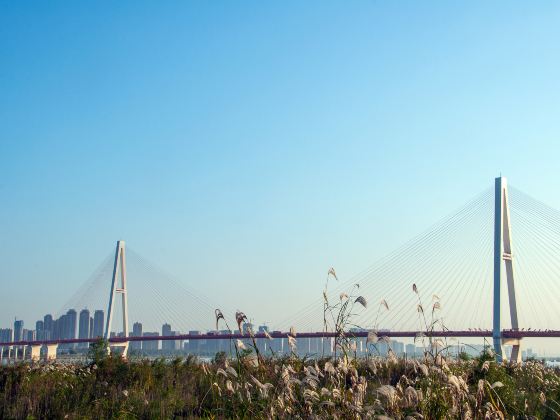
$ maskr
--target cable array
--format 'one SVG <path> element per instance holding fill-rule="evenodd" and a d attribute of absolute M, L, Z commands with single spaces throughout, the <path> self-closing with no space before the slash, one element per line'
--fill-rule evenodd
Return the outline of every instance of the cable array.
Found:
<path fill-rule="evenodd" d="M 184 333 L 190 331 L 204 331 L 215 328 L 215 317 L 214 310 L 218 307 L 194 288 L 186 286 L 187 282 L 180 281 L 129 247 L 126 250 L 128 307 L 129 317 L 129 330 L 132 331 L 133 323 L 138 322 L 142 323 L 143 331 L 161 332 L 162 325 L 166 323 L 171 325 L 173 331 Z M 63 315 L 70 309 L 74 309 L 79 313 L 83 309 L 89 309 L 92 317 L 94 309 L 107 310 L 113 269 L 114 255 L 109 255 L 84 284 L 79 289 L 63 306 L 58 312 L 57 316 Z M 122 331 L 122 309 L 120 296 L 117 296 L 113 311 L 112 330 L 117 333 Z M 234 313 L 231 309 L 222 307 L 224 313 Z"/>
<path fill-rule="evenodd" d="M 433 317 L 441 320 L 440 327 L 452 330 L 490 329 L 492 324 L 493 268 L 494 188 L 482 192 L 467 203 L 365 270 L 344 281 L 326 277 L 328 302 L 336 303 L 343 292 L 364 296 L 369 303 L 366 309 L 356 305 L 352 321 L 359 327 L 401 331 L 422 329 L 426 326 L 417 308 L 420 303 L 428 320 Z M 556 308 L 560 294 L 560 261 L 557 257 L 560 250 L 560 212 L 510 186 L 509 190 L 514 274 L 520 325 L 525 328 L 540 329 L 558 329 Z M 170 323 L 176 332 L 203 331 L 215 328 L 214 311 L 217 307 L 212 301 L 190 286 L 195 281 L 186 282 L 175 278 L 133 250 L 127 247 L 127 262 L 129 322 L 142 322 L 144 331 L 159 331 L 163 323 Z M 62 315 L 71 307 L 79 312 L 82 308 L 107 310 L 114 255 L 109 255 L 57 314 Z M 318 289 L 318 297 L 306 306 L 273 324 L 273 329 L 285 331 L 294 326 L 300 331 L 321 331 L 323 324 L 323 299 Z M 509 328 L 507 291 L 504 280 L 502 294 L 503 328 Z M 119 332 L 120 306 L 118 301 L 115 307 L 113 330 Z M 389 311 L 379 305 L 382 299 L 388 303 Z M 233 308 L 219 307 L 226 313 L 233 313 Z M 433 310 L 435 301 L 439 302 L 440 309 Z M 418 293 L 412 291 L 415 283 Z"/>
<path fill-rule="evenodd" d="M 481 314 L 480 307 L 486 303 L 476 292 L 491 282 L 491 273 L 488 269 L 492 261 L 493 189 L 488 189 L 475 197 L 466 204 L 402 246 L 389 254 L 363 272 L 347 280 L 336 284 L 328 294 L 329 302 L 336 302 L 342 292 L 349 292 L 355 283 L 360 286 L 356 293 L 365 297 L 370 302 L 367 309 L 357 311 L 354 318 L 359 327 L 399 330 L 419 329 L 417 308 L 418 298 L 411 287 L 415 283 L 420 292 L 421 301 L 426 312 L 432 311 L 432 295 L 440 296 L 442 309 L 440 314 L 449 328 L 457 326 L 464 320 L 465 314 L 457 314 L 456 306 L 459 302 L 467 315 L 481 327 L 490 325 L 491 306 L 487 308 L 487 316 Z M 276 328 L 283 329 L 294 324 L 301 330 L 321 330 L 323 315 L 323 299 L 319 297 L 314 302 L 277 324 Z M 386 299 L 390 311 L 382 310 L 377 317 L 380 299 Z M 469 297 L 469 303 L 460 297 Z M 378 317 L 378 325 L 372 324 Z"/>
<path fill-rule="evenodd" d="M 558 315 L 556 309 L 559 302 L 560 290 L 560 263 L 558 256 L 560 249 L 560 212 L 514 187 L 510 186 L 510 206 L 512 217 L 512 229 L 514 273 L 519 319 L 520 326 L 524 328 L 541 329 L 558 329 Z"/>

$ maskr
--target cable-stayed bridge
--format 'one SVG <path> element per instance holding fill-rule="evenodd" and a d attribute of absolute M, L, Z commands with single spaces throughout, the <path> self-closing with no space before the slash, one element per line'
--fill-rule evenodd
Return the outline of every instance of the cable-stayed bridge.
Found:
<path fill-rule="evenodd" d="M 352 322 L 347 326 L 352 337 L 366 337 L 372 330 L 383 336 L 413 338 L 426 334 L 432 337 L 491 337 L 498 360 L 503 357 L 503 344 L 512 346 L 511 360 L 520 360 L 520 346 L 523 338 L 560 338 L 560 318 L 556 309 L 560 292 L 560 262 L 557 257 L 560 246 L 560 212 L 508 185 L 505 177 L 495 179 L 495 185 L 476 196 L 459 209 L 351 279 L 339 281 L 333 269 L 326 277 L 324 294 L 304 307 L 275 322 L 272 328 L 253 334 L 256 339 L 286 339 L 295 325 L 298 338 L 332 339 L 336 334 L 325 316 L 325 302 L 334 311 L 350 300 Z M 0 344 L 8 348 L 29 347 L 31 358 L 38 358 L 42 349 L 47 358 L 55 357 L 57 347 L 63 345 L 87 345 L 102 336 L 114 347 L 121 347 L 126 354 L 131 343 L 157 341 L 246 339 L 248 334 L 228 329 L 218 331 L 214 311 L 219 307 L 226 314 L 236 312 L 225 302 L 216 302 L 186 287 L 184 282 L 175 279 L 119 241 L 115 253 L 110 255 L 58 313 L 60 319 L 73 318 L 74 331 L 68 331 L 68 322 L 59 326 L 57 335 L 14 340 Z M 88 312 L 86 334 L 82 334 L 82 311 L 78 322 L 75 308 L 103 309 L 105 315 L 102 328 L 95 328 Z M 168 330 L 162 334 L 138 335 L 130 324 L 136 321 L 142 321 L 145 327 L 155 329 L 164 324 L 172 324 L 182 332 Z"/>

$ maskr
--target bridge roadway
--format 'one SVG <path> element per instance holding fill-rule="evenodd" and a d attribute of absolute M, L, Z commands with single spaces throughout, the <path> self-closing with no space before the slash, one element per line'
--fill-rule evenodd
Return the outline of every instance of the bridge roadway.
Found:
<path fill-rule="evenodd" d="M 192 340 L 235 339 L 246 339 L 251 337 L 247 334 L 223 334 L 208 333 L 204 334 L 185 334 L 170 336 L 112 337 L 109 339 L 109 343 L 117 343 L 141 341 Z M 414 338 L 420 335 L 427 337 L 447 337 L 476 338 L 492 337 L 492 330 L 483 330 L 467 331 L 433 331 L 429 333 L 421 331 L 380 331 L 376 332 L 378 337 L 399 338 Z M 547 330 L 543 331 L 537 330 L 502 330 L 502 338 L 507 339 L 536 338 L 560 338 L 560 330 Z M 0 343 L 0 347 L 15 346 L 28 346 L 83 343 L 93 343 L 98 341 L 98 338 L 77 338 L 73 339 L 18 341 Z M 295 338 L 329 338 L 336 337 L 338 333 L 328 332 L 304 332 L 296 334 Z M 346 332 L 347 336 L 356 338 L 367 337 L 369 331 L 361 331 L 357 332 Z M 291 333 L 274 331 L 269 333 L 270 337 L 275 338 L 287 338 Z M 263 333 L 255 333 L 254 338 L 265 339 L 268 337 Z"/>

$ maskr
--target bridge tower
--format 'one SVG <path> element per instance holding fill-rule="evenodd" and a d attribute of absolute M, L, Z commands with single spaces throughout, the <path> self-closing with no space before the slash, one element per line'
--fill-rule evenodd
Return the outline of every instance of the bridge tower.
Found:
<path fill-rule="evenodd" d="M 109 299 L 109 304 L 107 314 L 107 320 L 104 338 L 108 344 L 109 343 L 113 313 L 113 308 L 117 294 L 121 294 L 122 308 L 122 325 L 125 338 L 128 338 L 129 334 L 128 325 L 128 310 L 127 299 L 126 276 L 126 266 L 125 241 L 119 240 L 116 246 L 115 256 L 111 287 Z M 112 343 L 112 346 L 117 347 L 123 347 L 122 355 L 126 357 L 128 349 L 128 341 L 124 341 L 117 343 Z M 119 274 L 120 270 L 120 287 L 118 286 Z M 108 345 L 108 351 L 110 352 L 110 346 Z"/>
<path fill-rule="evenodd" d="M 511 357 L 511 361 L 521 362 L 520 343 L 520 339 L 514 339 L 504 340 L 502 336 L 501 313 L 501 295 L 502 273 L 505 267 L 505 276 L 507 281 L 511 326 L 513 330 L 519 330 L 513 266 L 513 257 L 511 243 L 511 229 L 508 192 L 507 183 L 507 179 L 501 176 L 495 179 L 495 207 L 494 230 L 494 292 L 493 301 L 493 343 L 497 361 L 501 362 L 503 358 L 503 344 L 513 345 Z"/>

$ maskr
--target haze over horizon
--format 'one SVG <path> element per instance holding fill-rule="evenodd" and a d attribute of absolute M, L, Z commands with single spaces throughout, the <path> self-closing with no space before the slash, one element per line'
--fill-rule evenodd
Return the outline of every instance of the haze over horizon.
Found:
<path fill-rule="evenodd" d="M 15 315 L 30 325 L 45 314 L 58 311 L 121 240 L 185 284 L 221 305 L 242 309 L 258 323 L 279 321 L 321 297 L 327 270 L 334 266 L 341 279 L 350 279 L 487 188 L 501 172 L 511 184 L 560 210 L 558 159 L 560 148 L 560 42 L 560 4 L 544 1 L 539 8 L 506 2 L 428 5 L 410 2 L 406 7 L 365 0 L 357 3 L 319 2 L 265 4 L 254 2 L 213 4 L 207 3 L 78 3 L 0 2 L 0 234 L 1 327 L 12 325 Z"/>

